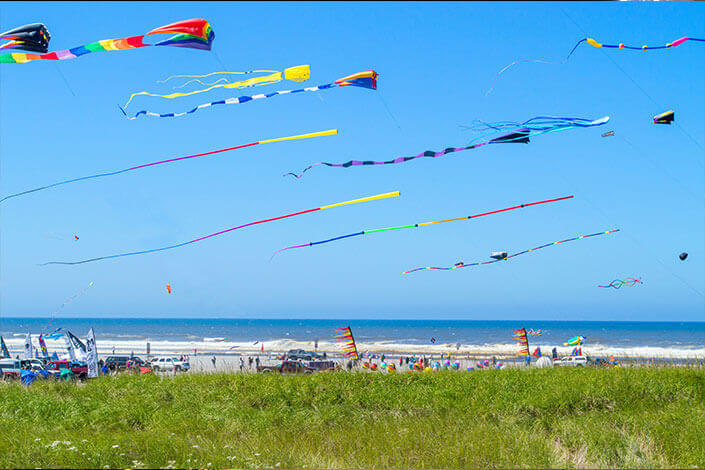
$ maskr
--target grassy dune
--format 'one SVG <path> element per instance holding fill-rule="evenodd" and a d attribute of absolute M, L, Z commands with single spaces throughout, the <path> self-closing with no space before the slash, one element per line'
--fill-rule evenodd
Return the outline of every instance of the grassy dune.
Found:
<path fill-rule="evenodd" d="M 321 468 L 588 467 L 705 467 L 705 370 L 640 368 L 636 369 L 582 369 L 518 370 L 383 375 L 378 373 L 342 373 L 307 376 L 215 375 L 181 375 L 176 377 L 134 376 L 105 377 L 83 385 L 43 382 L 26 389 L 17 384 L 0 385 L 0 467 L 168 467 Z"/>

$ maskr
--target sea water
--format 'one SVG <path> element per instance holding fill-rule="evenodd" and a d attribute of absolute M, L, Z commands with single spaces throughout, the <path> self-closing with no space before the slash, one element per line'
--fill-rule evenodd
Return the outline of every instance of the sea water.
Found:
<path fill-rule="evenodd" d="M 705 357 L 705 322 L 634 322 L 534 321 L 380 320 L 270 319 L 254 319 L 58 318 L 51 322 L 46 318 L 4 318 L 0 319 L 0 332 L 13 354 L 22 353 L 25 335 L 30 332 L 35 338 L 41 333 L 50 333 L 58 328 L 68 329 L 82 339 L 90 328 L 94 329 L 99 353 L 117 351 L 145 354 L 148 342 L 152 353 L 202 353 L 236 354 L 254 351 L 284 351 L 295 348 L 334 352 L 338 349 L 335 327 L 351 326 L 359 351 L 395 353 L 439 353 L 443 352 L 501 354 L 511 354 L 518 349 L 512 331 L 521 328 L 541 330 L 542 335 L 529 338 L 531 352 L 539 346 L 545 355 L 555 346 L 561 354 L 573 349 L 562 344 L 578 334 L 586 338 L 583 350 L 593 355 L 609 355 L 644 357 Z M 64 339 L 46 341 L 48 348 L 64 350 Z"/>

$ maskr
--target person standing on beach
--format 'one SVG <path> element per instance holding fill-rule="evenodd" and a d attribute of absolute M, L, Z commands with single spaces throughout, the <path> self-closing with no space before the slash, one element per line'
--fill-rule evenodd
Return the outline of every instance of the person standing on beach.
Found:
<path fill-rule="evenodd" d="M 260 361 L 259 356 L 257 356 L 255 361 L 257 369 L 260 365 Z"/>
<path fill-rule="evenodd" d="M 213 365 L 214 369 L 216 369 L 216 358 L 214 355 L 211 360 L 211 361 Z"/>
<path fill-rule="evenodd" d="M 252 357 L 248 357 L 248 363 L 250 370 L 252 367 L 253 361 Z"/>
<path fill-rule="evenodd" d="M 244 367 L 244 361 L 242 357 L 240 357 L 240 372 L 242 372 Z"/>

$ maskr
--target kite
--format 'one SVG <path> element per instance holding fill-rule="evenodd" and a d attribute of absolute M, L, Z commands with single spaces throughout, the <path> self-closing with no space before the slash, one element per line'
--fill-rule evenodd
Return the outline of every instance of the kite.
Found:
<path fill-rule="evenodd" d="M 615 135 L 614 131 L 609 131 L 607 132 L 602 134 L 601 137 L 605 138 L 606 137 L 610 137 Z"/>
<path fill-rule="evenodd" d="M 577 336 L 570 338 L 566 343 L 565 341 L 564 346 L 578 346 L 584 343 L 586 337 L 582 336 Z"/>
<path fill-rule="evenodd" d="M 431 343 L 434 344 L 435 344 L 436 340 L 433 336 L 430 340 Z"/>
<path fill-rule="evenodd" d="M 0 40 L 7 40 L 7 43 L 0 45 L 0 50 L 7 49 L 18 49 L 38 53 L 47 53 L 48 47 L 51 36 L 45 25 L 39 23 L 35 23 L 12 29 L 0 34 Z"/>
<path fill-rule="evenodd" d="M 151 249 L 98 257 L 72 262 L 53 261 L 40 264 L 40 266 L 53 265 L 77 265 L 96 261 L 163 251 L 164 251 L 195 243 L 233 231 L 251 226 L 305 214 L 342 206 L 400 196 L 400 191 L 396 191 L 372 196 L 365 197 L 348 201 L 331 204 L 270 218 L 255 221 L 216 232 L 188 241 L 172 245 Z"/>
<path fill-rule="evenodd" d="M 532 355 L 537 358 L 543 357 L 541 352 L 540 347 L 537 347 L 533 353 Z"/>
<path fill-rule="evenodd" d="M 133 120 L 142 115 L 157 117 L 179 117 L 194 113 L 201 109 L 221 104 L 229 105 L 242 103 L 254 100 L 269 98 L 279 95 L 290 94 L 304 92 L 312 92 L 346 86 L 353 86 L 375 90 L 377 89 L 377 83 L 378 73 L 372 70 L 368 70 L 344 77 L 327 84 L 299 89 L 293 90 L 284 90 L 263 94 L 248 96 L 233 97 L 199 105 L 186 112 L 160 114 L 145 110 L 140 111 L 131 116 L 121 107 L 119 108 L 128 119 Z"/>
<path fill-rule="evenodd" d="M 79 239 L 80 238 L 76 235 L 74 235 L 74 241 L 78 241 Z"/>
<path fill-rule="evenodd" d="M 356 360 L 359 359 L 358 353 L 355 341 L 350 326 L 344 327 L 346 328 L 335 327 L 336 333 L 335 338 L 341 342 L 342 356 Z"/>
<path fill-rule="evenodd" d="M 665 124 L 670 125 L 674 120 L 674 113 L 673 109 L 668 111 L 660 114 L 653 117 L 653 120 L 654 124 Z"/>
<path fill-rule="evenodd" d="M 467 216 L 449 219 L 393 227 L 389 227 L 362 231 L 350 234 L 339 236 L 325 240 L 290 246 L 278 250 L 271 256 L 270 260 L 280 252 L 292 249 L 317 245 L 339 240 L 367 234 L 412 228 L 417 228 L 442 223 L 466 220 L 527 207 L 542 204 L 560 201 L 573 198 L 574 196 L 569 196 L 546 200 L 518 205 L 498 210 Z M 455 265 L 458 267 L 464 267 L 462 262 Z"/>
<path fill-rule="evenodd" d="M 540 329 L 537 330 L 531 329 L 527 332 L 527 336 L 531 337 L 532 336 L 541 336 L 542 334 L 542 330 Z"/>
<path fill-rule="evenodd" d="M 614 280 L 610 283 L 606 285 L 598 285 L 598 287 L 605 288 L 609 288 L 620 289 L 622 286 L 626 286 L 630 287 L 635 285 L 638 283 L 643 284 L 640 278 L 630 278 L 632 277 L 621 280 Z"/>
<path fill-rule="evenodd" d="M 256 70 L 245 72 L 214 72 L 217 73 L 240 74 L 263 73 L 269 73 L 266 75 L 252 78 L 245 80 L 232 83 L 216 84 L 223 79 L 219 80 L 207 88 L 188 92 L 180 92 L 168 94 L 155 94 L 144 91 L 132 94 L 122 109 L 126 110 L 131 101 L 137 96 L 143 95 L 168 99 L 172 99 L 207 92 L 217 88 L 236 89 L 273 84 L 285 79 L 297 82 L 302 82 L 310 79 L 310 69 L 309 65 L 301 65 L 285 69 L 284 72 L 268 70 Z M 213 74 L 209 74 L 195 77 L 205 77 Z"/>
<path fill-rule="evenodd" d="M 481 127 L 476 129 L 488 132 L 470 141 L 467 146 L 457 147 L 450 147 L 438 152 L 429 150 L 413 156 L 399 157 L 387 161 L 353 160 L 343 163 L 317 162 L 307 167 L 299 174 L 291 172 L 282 176 L 290 175 L 299 179 L 309 170 L 321 164 L 330 167 L 347 168 L 354 166 L 396 164 L 422 158 L 437 158 L 448 154 L 481 147 L 490 144 L 513 143 L 530 143 L 530 137 L 554 132 L 580 128 L 585 128 L 603 125 L 609 121 L 609 116 L 594 120 L 580 118 L 564 117 L 536 116 L 522 123 L 514 122 L 480 123 Z"/>
<path fill-rule="evenodd" d="M 114 51 L 153 46 L 170 46 L 206 50 L 210 50 L 214 37 L 214 33 L 209 23 L 204 19 L 189 19 L 160 27 L 152 30 L 143 35 L 124 38 L 102 40 L 68 49 L 41 54 L 21 53 L 10 53 L 0 55 L 0 63 L 24 63 L 36 60 L 60 60 L 73 59 L 92 52 L 105 51 Z M 168 34 L 177 33 L 173 36 L 154 44 L 145 44 L 143 41 L 146 36 L 158 34 Z"/>
<path fill-rule="evenodd" d="M 529 344 L 527 334 L 525 328 L 520 328 L 522 329 L 514 330 L 513 338 L 518 341 L 518 346 L 520 346 L 520 349 L 518 353 L 515 353 L 516 355 L 529 357 Z"/>
<path fill-rule="evenodd" d="M 170 284 L 166 284 L 166 289 L 169 294 L 173 293 L 172 292 L 172 290 Z"/>
<path fill-rule="evenodd" d="M 490 264 L 510 259 L 514 257 L 547 247 L 557 245 L 563 243 L 582 239 L 601 235 L 614 233 L 619 231 L 619 229 L 580 236 L 550 243 L 526 250 L 510 255 L 503 259 L 492 260 L 492 261 L 477 262 L 469 264 L 463 264 L 459 266 L 443 267 L 422 267 L 403 272 L 402 275 L 407 274 L 422 270 L 450 270 L 467 267 Z"/>
<path fill-rule="evenodd" d="M 684 252 L 680 254 L 679 257 L 680 260 L 683 261 L 688 257 L 688 253 Z"/>
<path fill-rule="evenodd" d="M 705 42 L 705 39 L 683 37 L 663 46 L 650 46 L 644 45 L 640 47 L 628 46 L 622 43 L 616 44 L 601 44 L 591 38 L 584 38 L 578 41 L 571 50 L 565 59 L 559 62 L 554 62 L 535 59 L 528 59 L 515 61 L 501 69 L 494 77 L 491 88 L 486 94 L 489 95 L 494 88 L 494 84 L 500 75 L 513 66 L 520 63 L 538 63 L 554 65 L 561 65 L 566 63 L 575 51 L 582 43 L 586 43 L 594 47 L 599 48 L 623 49 L 648 51 L 649 50 L 668 49 L 679 45 L 687 41 Z"/>
<path fill-rule="evenodd" d="M 489 256 L 494 259 L 501 260 L 507 258 L 508 254 L 507 252 L 494 252 Z"/>
<path fill-rule="evenodd" d="M 299 135 L 263 140 L 227 148 L 220 149 L 198 154 L 172 158 L 160 161 L 142 164 L 124 169 L 116 171 L 85 176 L 66 180 L 13 194 L 0 198 L 0 203 L 12 198 L 62 185 L 90 179 L 116 175 L 144 168 L 167 163 L 216 154 L 263 144 L 293 140 L 297 140 L 318 137 L 334 135 L 338 133 L 337 129 L 328 130 Z"/>

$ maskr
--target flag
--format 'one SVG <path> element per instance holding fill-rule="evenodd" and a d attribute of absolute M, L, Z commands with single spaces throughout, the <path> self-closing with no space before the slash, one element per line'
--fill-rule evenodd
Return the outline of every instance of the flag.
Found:
<path fill-rule="evenodd" d="M 340 333 L 334 336 L 341 342 L 342 355 L 349 358 L 354 359 L 359 359 L 358 353 L 353 335 L 350 327 L 348 326 L 344 328 L 335 327 L 336 333 Z"/>
<path fill-rule="evenodd" d="M 63 335 L 64 339 L 66 343 L 68 353 L 71 361 L 77 361 L 76 357 L 73 344 L 71 340 L 68 335 Z"/>
<path fill-rule="evenodd" d="M 89 378 L 94 378 L 98 377 L 98 357 L 93 328 L 91 328 L 88 333 L 86 338 L 87 356 L 87 365 L 88 369 L 87 373 Z"/>
<path fill-rule="evenodd" d="M 7 347 L 1 335 L 0 338 L 0 344 L 2 351 L 3 357 L 11 357 Z"/>
<path fill-rule="evenodd" d="M 516 354 L 520 356 L 525 356 L 530 358 L 529 345 L 527 334 L 525 328 L 520 328 L 522 329 L 514 330 L 514 339 L 518 341 L 518 346 L 520 346 L 520 350 Z"/>
<path fill-rule="evenodd" d="M 48 360 L 49 358 L 48 352 L 45 341 L 42 335 L 40 333 L 38 341 L 41 348 L 43 357 Z"/>
<path fill-rule="evenodd" d="M 32 350 L 31 335 L 32 334 L 28 333 L 25 339 L 24 346 L 24 358 L 30 360 L 28 359 L 32 359 Z"/>

